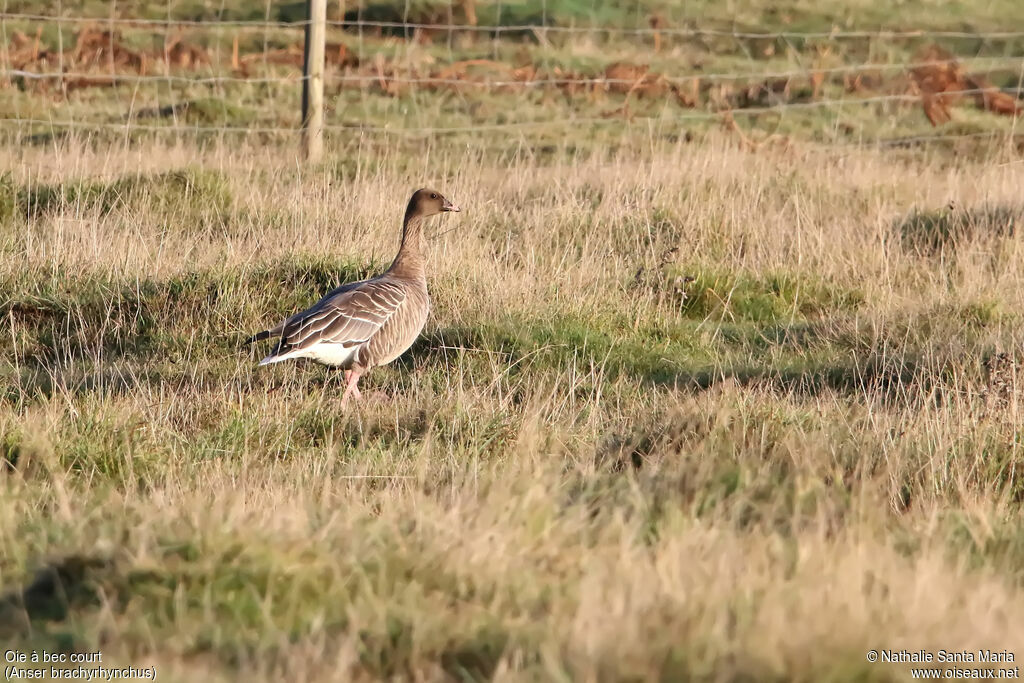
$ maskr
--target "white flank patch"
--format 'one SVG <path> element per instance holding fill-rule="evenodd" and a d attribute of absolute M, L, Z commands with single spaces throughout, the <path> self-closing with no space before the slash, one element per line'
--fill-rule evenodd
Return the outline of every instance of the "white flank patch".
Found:
<path fill-rule="evenodd" d="M 342 344 L 322 343 L 307 348 L 290 351 L 280 355 L 270 355 L 259 362 L 260 366 L 298 358 L 308 358 L 325 365 L 334 366 L 341 366 L 350 360 L 359 347 L 353 346 L 346 348 Z"/>

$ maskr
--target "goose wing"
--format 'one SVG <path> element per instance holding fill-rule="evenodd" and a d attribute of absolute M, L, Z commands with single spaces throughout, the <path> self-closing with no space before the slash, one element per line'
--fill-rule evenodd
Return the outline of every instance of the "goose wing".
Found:
<path fill-rule="evenodd" d="M 306 354 L 321 345 L 341 345 L 344 349 L 358 346 L 368 341 L 397 311 L 407 296 L 404 289 L 396 283 L 386 280 L 369 280 L 352 287 L 342 287 L 333 291 L 312 307 L 288 319 L 283 325 L 280 342 L 271 354 L 262 362 L 270 362 Z"/>
<path fill-rule="evenodd" d="M 326 300 L 353 289 L 361 287 L 367 284 L 368 280 L 342 284 L 331 291 L 320 300 L 314 307 L 298 313 L 282 321 L 273 327 L 263 330 L 252 335 L 241 343 L 246 345 L 272 337 L 279 337 L 287 326 L 293 321 L 301 318 L 309 314 L 326 301 Z"/>

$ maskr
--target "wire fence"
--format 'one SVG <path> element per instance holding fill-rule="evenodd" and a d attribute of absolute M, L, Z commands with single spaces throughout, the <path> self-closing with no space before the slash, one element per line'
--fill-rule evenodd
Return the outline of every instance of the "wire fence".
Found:
<path fill-rule="evenodd" d="M 739 119 L 769 132 L 835 142 L 885 145 L 988 138 L 1018 139 L 1017 121 L 1024 112 L 1024 31 L 749 31 L 667 25 L 652 18 L 647 27 L 561 25 L 556 22 L 493 24 L 356 19 L 329 19 L 325 77 L 327 119 L 323 129 L 337 135 L 424 136 L 502 131 L 562 135 L 567 130 L 678 130 L 683 126 L 718 125 L 735 128 Z M 300 132 L 299 94 L 303 81 L 303 33 L 309 21 L 215 20 L 0 12 L 0 93 L 0 129 L 45 138 L 77 131 L 113 131 L 198 136 L 249 134 L 289 136 Z"/>
<path fill-rule="evenodd" d="M 410 21 L 381 21 L 357 19 L 353 20 L 327 20 L 327 24 L 333 27 L 347 29 L 385 28 L 406 29 L 422 29 L 436 31 L 482 32 L 495 34 L 532 32 L 581 34 L 640 35 L 662 34 L 687 37 L 710 36 L 763 39 L 778 38 L 826 38 L 832 40 L 872 38 L 883 39 L 928 38 L 972 38 L 1004 40 L 1014 38 L 1024 38 L 1024 31 L 980 32 L 933 30 L 846 30 L 834 29 L 827 31 L 742 31 L 707 28 L 667 27 L 565 26 L 542 24 L 503 24 L 485 25 L 454 23 L 426 23 Z M 308 24 L 308 20 L 282 21 L 254 20 L 206 20 L 50 15 L 43 14 L 0 12 L 0 21 L 38 21 L 50 23 L 97 24 L 128 26 L 177 27 L 205 27 L 255 29 L 302 29 Z"/>

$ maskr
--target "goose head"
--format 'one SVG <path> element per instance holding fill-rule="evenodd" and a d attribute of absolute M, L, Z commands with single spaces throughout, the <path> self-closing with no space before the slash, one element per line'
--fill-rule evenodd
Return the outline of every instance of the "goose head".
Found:
<path fill-rule="evenodd" d="M 444 212 L 459 212 L 461 209 L 437 191 L 426 187 L 415 192 L 410 200 L 406 214 L 407 219 L 415 217 L 423 218 Z"/>

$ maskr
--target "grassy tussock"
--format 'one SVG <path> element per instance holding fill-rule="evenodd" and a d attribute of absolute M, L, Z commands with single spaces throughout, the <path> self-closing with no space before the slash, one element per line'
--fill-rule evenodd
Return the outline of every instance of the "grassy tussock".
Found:
<path fill-rule="evenodd" d="M 41 150 L 26 150 L 0 182 L 0 311 L 6 342 L 0 351 L 0 638 L 18 647 L 101 648 L 112 661 L 153 663 L 170 680 L 220 679 L 627 680 L 893 680 L 905 671 L 863 661 L 868 648 L 1007 648 L 1024 637 L 1016 616 L 1023 606 L 1018 370 L 1021 164 L 945 164 L 944 158 L 806 149 L 752 155 L 715 139 L 629 154 L 498 163 L 486 152 L 430 146 L 421 157 L 398 155 L 300 169 L 257 149 L 147 147 L 108 151 L 68 144 L 44 165 Z M 432 317 L 423 337 L 402 360 L 367 377 L 365 403 L 342 413 L 338 374 L 312 366 L 254 367 L 264 350 L 239 347 L 240 340 L 338 283 L 376 272 L 392 257 L 406 194 L 429 179 L 468 210 L 430 227 Z"/>

